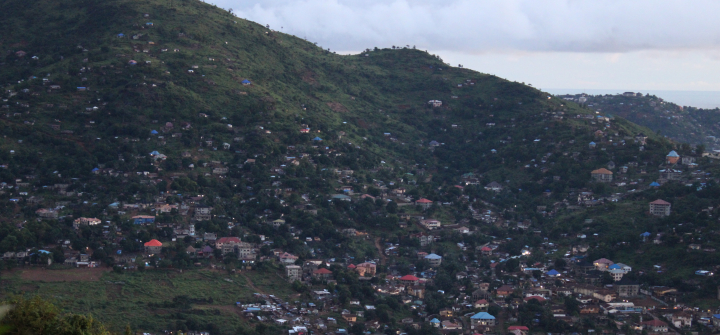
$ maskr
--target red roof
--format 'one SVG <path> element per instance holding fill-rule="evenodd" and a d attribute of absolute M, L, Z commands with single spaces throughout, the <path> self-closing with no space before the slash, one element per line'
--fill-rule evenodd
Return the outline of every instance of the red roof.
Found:
<path fill-rule="evenodd" d="M 601 169 L 594 170 L 590 173 L 593 174 L 601 174 L 612 175 L 613 173 L 605 168 L 599 168 Z"/>
<path fill-rule="evenodd" d="M 650 203 L 651 204 L 666 205 L 670 205 L 670 203 L 660 199 L 658 199 Z"/>
<path fill-rule="evenodd" d="M 416 201 L 418 203 L 430 203 L 434 202 L 425 198 L 422 198 Z"/>
<path fill-rule="evenodd" d="M 485 246 L 481 248 L 481 251 L 492 251 L 493 249 L 487 246 Z"/>
<path fill-rule="evenodd" d="M 511 326 L 507 328 L 509 331 L 516 330 L 528 331 L 529 329 L 528 327 L 524 326 Z"/>
<path fill-rule="evenodd" d="M 241 240 L 237 237 L 222 237 L 216 241 L 216 244 L 221 244 L 233 242 L 236 243 L 241 243 Z"/>
<path fill-rule="evenodd" d="M 162 243 L 156 239 L 152 239 L 144 244 L 144 246 L 155 247 L 162 246 Z"/>
<path fill-rule="evenodd" d="M 654 320 L 642 322 L 643 325 L 646 325 L 656 327 L 661 327 L 666 326 L 668 325 L 664 322 L 656 319 Z"/>
<path fill-rule="evenodd" d="M 529 296 L 524 299 L 525 301 L 529 301 L 534 299 L 538 301 L 539 302 L 544 302 L 546 299 L 540 296 Z"/>
<path fill-rule="evenodd" d="M 357 267 L 353 264 L 351 264 L 346 267 L 350 269 L 354 269 Z"/>
<path fill-rule="evenodd" d="M 316 270 L 312 273 L 317 274 L 332 274 L 332 271 L 329 270 L 325 268 L 321 268 Z"/>
<path fill-rule="evenodd" d="M 486 304 L 488 303 L 487 300 L 483 299 L 476 301 L 475 304 Z"/>
<path fill-rule="evenodd" d="M 400 278 L 398 278 L 402 281 L 417 281 L 420 279 L 412 275 L 406 275 Z"/>

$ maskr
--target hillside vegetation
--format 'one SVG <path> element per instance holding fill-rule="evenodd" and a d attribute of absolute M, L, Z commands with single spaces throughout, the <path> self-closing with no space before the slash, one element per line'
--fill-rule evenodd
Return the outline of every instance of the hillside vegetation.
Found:
<path fill-rule="evenodd" d="M 379 275 L 408 274 L 415 266 L 417 250 L 441 253 L 444 258 L 432 290 L 460 295 L 455 275 L 470 264 L 491 273 L 490 259 L 474 251 L 495 240 L 508 258 L 533 248 L 527 263 L 555 261 L 578 244 L 590 244 L 589 257 L 614 257 L 649 273 L 658 262 L 669 275 L 647 274 L 644 285 L 680 282 L 696 269 L 718 263 L 716 253 L 693 258 L 685 245 L 702 240 L 705 246 L 718 247 L 714 204 L 720 192 L 712 177 L 718 166 L 689 145 L 679 145 L 624 118 L 554 97 L 528 86 L 444 63 L 439 57 L 408 45 L 368 49 L 356 55 L 339 55 L 300 38 L 240 18 L 203 2 L 187 0 L 26 1 L 8 0 L 0 2 L 0 45 L 5 52 L 0 63 L 0 82 L 3 86 L 0 120 L 0 253 L 31 252 L 26 260 L 1 262 L 2 266 L 61 263 L 81 253 L 116 270 L 88 286 L 81 300 L 75 282 L 33 284 L 10 271 L 0 295 L 29 291 L 70 301 L 67 308 L 86 314 L 100 308 L 114 311 L 94 316 L 119 331 L 126 317 L 133 329 L 156 330 L 216 325 L 218 334 L 249 333 L 265 324 L 236 317 L 234 302 L 250 298 L 257 288 L 237 278 L 267 278 L 265 286 L 290 299 L 289 286 L 281 287 L 282 268 L 270 262 L 285 251 L 298 256 L 298 262 L 315 258 L 341 263 L 376 261 Z M 384 323 L 412 315 L 409 307 L 389 308 L 398 304 L 394 297 L 376 299 L 374 287 L 335 263 L 341 305 L 353 299 L 380 306 L 377 315 Z M 252 244 L 257 257 L 249 261 L 214 250 L 195 258 L 190 250 L 209 248 L 205 236 L 236 237 Z M 472 233 L 443 232 L 438 247 L 420 249 L 416 233 L 428 233 L 415 219 L 420 216 L 467 227 Z M 700 163 L 684 170 L 678 179 L 651 186 L 663 168 L 681 168 L 665 162 L 671 149 Z M 648 215 L 648 202 L 659 198 L 673 202 L 672 215 L 661 218 Z M 686 287 L 687 300 L 705 298 L 716 282 Z M 613 183 L 592 182 L 591 171 L 606 167 L 614 171 Z M 155 238 L 162 242 L 162 255 L 149 255 L 143 243 Z M 224 297 L 207 286 L 191 289 L 196 281 L 228 287 Z M 428 310 L 435 313 L 450 302 L 435 294 Z M 134 224 L 133 215 L 154 216 L 154 223 Z M 648 230 L 659 243 L 644 243 L 638 234 Z M 310 296 L 306 287 L 298 283 L 292 287 L 303 299 Z M 98 218 L 93 225 L 73 226 L 75 219 Z M 434 203 L 425 209 L 415 201 L 425 198 Z M 401 246 L 388 254 L 385 242 Z M 484 187 L 494 181 L 500 186 L 494 191 Z M 182 233 L 192 224 L 196 234 Z M 513 272 L 518 265 L 496 269 Z M 147 269 L 163 268 L 149 274 L 138 271 Z"/>

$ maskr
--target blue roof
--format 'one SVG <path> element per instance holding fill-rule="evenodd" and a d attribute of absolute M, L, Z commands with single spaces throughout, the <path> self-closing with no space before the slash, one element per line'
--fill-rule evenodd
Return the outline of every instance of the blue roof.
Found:
<path fill-rule="evenodd" d="M 93 168 L 92 170 L 93 172 L 98 171 L 99 171 L 99 168 Z"/>
<path fill-rule="evenodd" d="M 714 314 L 713 317 L 719 319 L 720 319 L 720 314 Z"/>
<path fill-rule="evenodd" d="M 434 318 L 429 322 L 434 323 L 440 323 L 440 321 L 436 318 Z"/>
<path fill-rule="evenodd" d="M 496 318 L 490 314 L 486 312 L 479 312 L 471 317 L 471 319 L 490 319 L 494 320 Z"/>
<path fill-rule="evenodd" d="M 654 187 L 659 187 L 660 185 L 660 184 L 656 182 L 652 182 L 649 186 Z"/>
<path fill-rule="evenodd" d="M 591 141 L 589 144 L 594 145 L 597 143 Z"/>
<path fill-rule="evenodd" d="M 651 236 L 651 233 L 647 232 L 643 232 L 645 233 L 640 234 L 640 236 L 647 237 Z"/>
<path fill-rule="evenodd" d="M 611 270 L 614 269 L 620 269 L 622 268 L 618 265 L 616 264 L 614 264 L 608 267 L 610 268 L 607 268 Z"/>
<path fill-rule="evenodd" d="M 151 155 L 155 156 L 153 155 L 157 155 L 161 154 L 157 151 L 153 151 L 149 154 Z"/>
<path fill-rule="evenodd" d="M 554 269 L 553 269 L 549 271 L 548 270 L 547 275 L 552 276 L 556 276 L 560 275 L 560 273 Z"/>
<path fill-rule="evenodd" d="M 124 34 L 122 33 L 120 33 L 116 36 L 120 37 L 124 37 Z"/>
<path fill-rule="evenodd" d="M 241 83 L 245 84 L 249 84 L 252 83 L 248 80 L 246 79 L 241 82 Z"/>
<path fill-rule="evenodd" d="M 436 254 L 432 253 L 424 257 L 426 259 L 443 259 L 441 258 L 443 257 Z"/>
<path fill-rule="evenodd" d="M 319 137 L 316 137 L 312 140 L 317 141 L 321 141 L 323 140 Z"/>
<path fill-rule="evenodd" d="M 153 130 L 152 129 L 151 134 L 157 134 L 159 133 L 155 130 Z"/>
<path fill-rule="evenodd" d="M 672 150 L 674 151 L 672 151 L 666 156 L 669 157 L 679 157 L 679 155 L 675 152 L 677 151 Z"/>

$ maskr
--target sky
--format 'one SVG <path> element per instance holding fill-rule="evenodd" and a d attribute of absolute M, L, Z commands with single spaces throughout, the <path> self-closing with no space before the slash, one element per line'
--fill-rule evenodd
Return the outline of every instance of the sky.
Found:
<path fill-rule="evenodd" d="M 684 1 L 642 0 L 631 1 L 523 0 L 383 0 L 205 0 L 225 9 L 231 9 L 238 16 L 308 40 L 338 53 L 357 53 L 367 48 L 409 45 L 439 56 L 446 62 L 515 81 L 527 83 L 542 89 L 618 89 L 631 91 L 656 90 L 720 91 L 720 76 L 715 75 L 720 69 L 720 28 L 715 17 L 720 11 L 720 2 L 705 0 Z"/>

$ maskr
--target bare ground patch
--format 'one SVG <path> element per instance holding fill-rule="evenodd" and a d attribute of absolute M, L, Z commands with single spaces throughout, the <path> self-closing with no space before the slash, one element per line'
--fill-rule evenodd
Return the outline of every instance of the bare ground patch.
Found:
<path fill-rule="evenodd" d="M 70 281 L 98 281 L 104 272 L 110 271 L 110 268 L 79 268 L 63 270 L 49 270 L 41 268 L 29 269 L 21 270 L 21 279 L 32 281 L 57 282 Z"/>
<path fill-rule="evenodd" d="M 345 106 L 338 102 L 328 102 L 327 104 L 333 111 L 338 112 L 348 112 L 348 110 Z"/>

